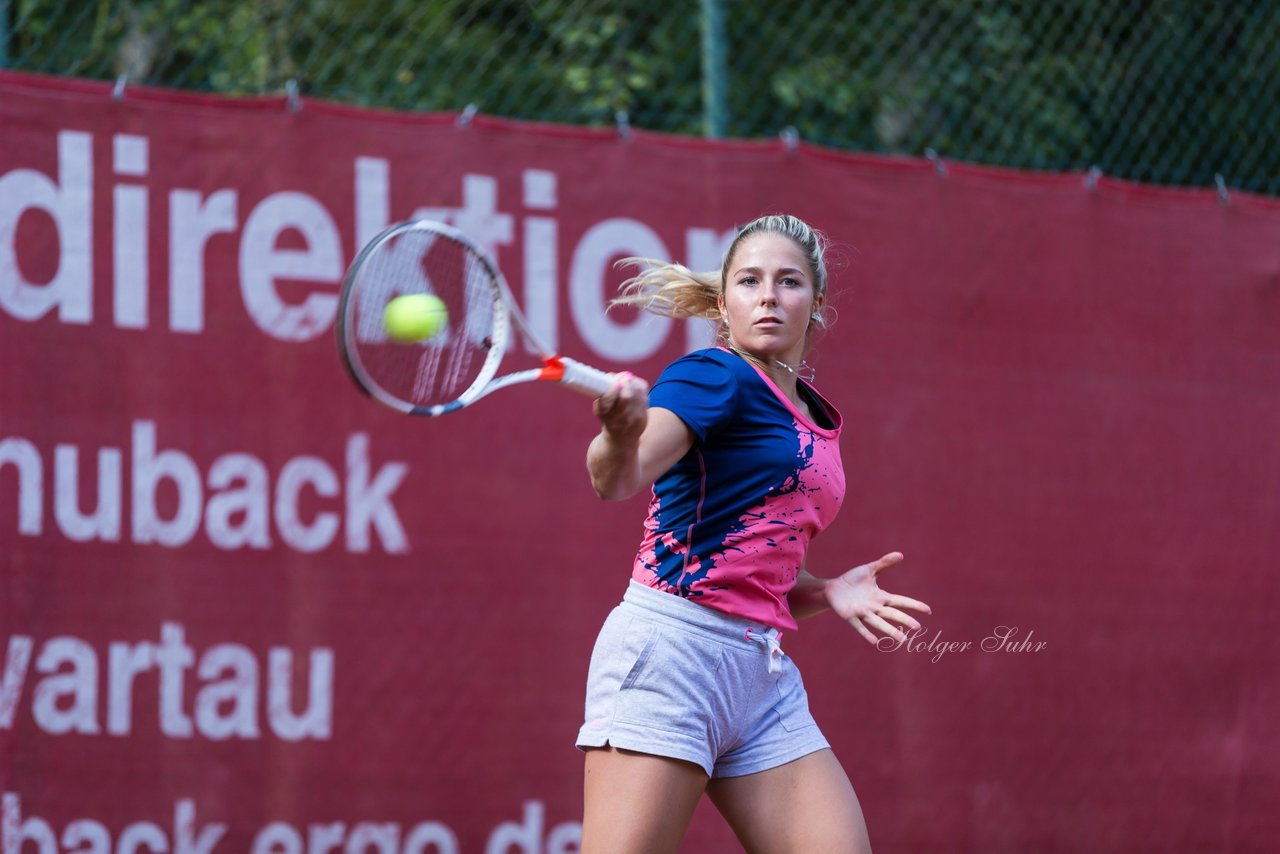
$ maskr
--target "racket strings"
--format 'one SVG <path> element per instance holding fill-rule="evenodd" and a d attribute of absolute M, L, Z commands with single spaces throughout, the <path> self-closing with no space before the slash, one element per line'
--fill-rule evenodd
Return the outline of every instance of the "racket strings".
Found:
<path fill-rule="evenodd" d="M 486 364 L 493 341 L 498 287 L 486 265 L 464 244 L 429 230 L 411 228 L 391 237 L 371 249 L 362 262 L 352 286 L 353 316 L 347 320 L 354 332 L 356 355 L 368 379 L 386 394 L 416 406 L 438 406 L 457 399 L 475 384 Z M 433 294 L 445 303 L 447 322 L 438 332 L 422 342 L 402 343 L 389 339 L 382 319 L 387 305 L 395 297 L 413 294 Z"/>
<path fill-rule="evenodd" d="M 423 348 L 414 378 L 414 384 L 411 400 L 415 402 L 428 402 L 432 400 L 432 390 L 439 365 L 441 348 L 430 346 Z"/>
<path fill-rule="evenodd" d="M 485 349 L 493 323 L 492 311 L 494 298 L 492 281 L 484 267 L 471 252 L 463 252 L 463 273 L 465 304 L 461 334 L 466 346 L 454 346 L 450 348 L 448 365 L 441 380 L 442 395 L 451 399 L 464 391 L 474 378 L 472 366 L 480 352 Z M 434 363 L 427 372 L 421 370 L 425 383 L 433 383 L 436 376 Z"/>

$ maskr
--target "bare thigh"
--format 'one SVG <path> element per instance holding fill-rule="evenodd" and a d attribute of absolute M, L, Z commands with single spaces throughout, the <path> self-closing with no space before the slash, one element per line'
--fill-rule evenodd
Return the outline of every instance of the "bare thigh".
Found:
<path fill-rule="evenodd" d="M 662 852 L 676 852 L 707 783 L 707 775 L 699 765 L 684 761 L 607 747 L 588 750 L 585 761 L 583 835 L 581 850 L 582 854 L 658 854 Z"/>
<path fill-rule="evenodd" d="M 871 848 L 862 811 L 850 781 L 830 749 L 809 754 L 793 762 L 756 774 L 711 780 L 707 788 L 709 797 L 728 822 L 747 852 L 751 854 L 782 854 L 786 852 L 822 852 L 826 854 L 869 854 Z"/>

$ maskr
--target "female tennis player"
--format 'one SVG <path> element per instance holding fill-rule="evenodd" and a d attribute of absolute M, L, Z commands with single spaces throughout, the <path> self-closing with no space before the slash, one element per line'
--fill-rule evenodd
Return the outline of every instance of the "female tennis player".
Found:
<path fill-rule="evenodd" d="M 900 640 L 920 625 L 907 611 L 930 613 L 927 604 L 880 589 L 877 576 L 904 559 L 896 552 L 824 580 L 809 574 L 804 563 L 808 543 L 836 515 L 846 486 L 837 447 L 842 416 L 810 383 L 804 361 L 814 330 L 824 325 L 828 281 L 822 235 L 794 216 L 762 216 L 737 233 L 718 273 L 697 274 L 677 264 L 651 267 L 626 283 L 619 301 L 673 317 L 701 316 L 719 323 L 719 346 L 682 357 L 670 365 L 651 388 L 641 379 L 626 376 L 593 404 L 602 428 L 588 448 L 587 463 L 593 485 L 604 500 L 621 500 L 652 484 L 652 498 L 628 590 L 603 626 L 591 658 L 584 722 L 576 744 L 586 752 L 582 851 L 592 854 L 675 852 L 705 791 L 749 852 L 869 852 L 865 820 L 851 784 L 812 717 L 800 674 L 780 646 L 781 633 L 796 628 L 796 620 L 831 609 L 873 644 L 883 635 Z"/>

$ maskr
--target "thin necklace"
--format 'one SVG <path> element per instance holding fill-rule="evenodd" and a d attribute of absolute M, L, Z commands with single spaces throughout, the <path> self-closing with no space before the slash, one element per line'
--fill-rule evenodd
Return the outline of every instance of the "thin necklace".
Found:
<path fill-rule="evenodd" d="M 794 366 L 778 359 L 773 359 L 772 364 L 781 367 L 798 378 L 811 383 L 815 376 L 815 369 L 802 359 L 800 363 Z M 726 341 L 726 344 L 730 350 L 752 363 L 762 368 L 767 368 L 767 364 L 762 360 L 737 348 L 732 342 Z"/>

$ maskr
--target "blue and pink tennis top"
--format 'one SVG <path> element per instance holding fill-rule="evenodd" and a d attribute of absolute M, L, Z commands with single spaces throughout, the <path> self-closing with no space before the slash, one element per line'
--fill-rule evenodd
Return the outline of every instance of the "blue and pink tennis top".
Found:
<path fill-rule="evenodd" d="M 832 521 L 842 502 L 846 485 L 837 442 L 843 420 L 837 409 L 801 380 L 800 390 L 819 424 L 802 414 L 764 372 L 727 349 L 698 350 L 673 362 L 650 390 L 649 406 L 670 409 L 696 434 L 692 449 L 654 483 L 643 539 L 633 569 L 633 580 L 745 619 L 788 631 L 797 627 L 786 600 L 803 566 L 809 541 Z"/>

